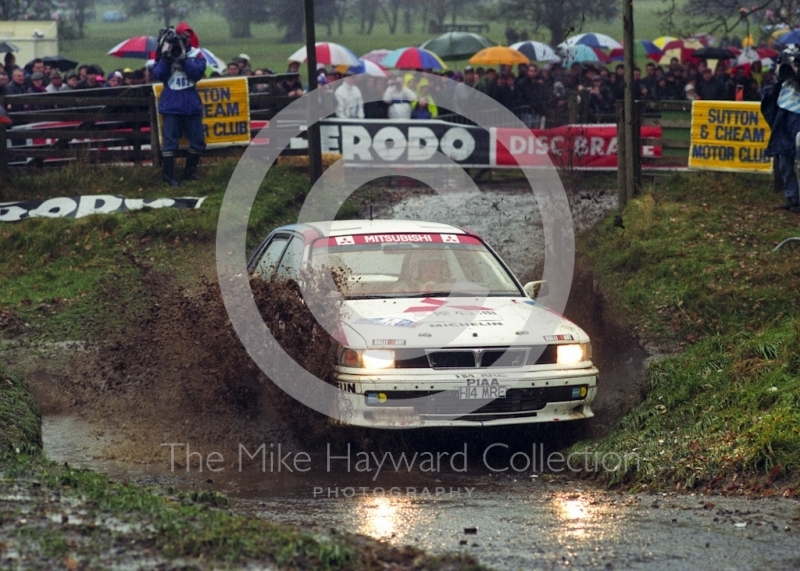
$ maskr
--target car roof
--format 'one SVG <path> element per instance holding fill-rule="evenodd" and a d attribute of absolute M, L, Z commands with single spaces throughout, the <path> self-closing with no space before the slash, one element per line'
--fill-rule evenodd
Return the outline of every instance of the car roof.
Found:
<path fill-rule="evenodd" d="M 320 237 L 332 237 L 359 234 L 410 233 L 436 233 L 459 234 L 472 234 L 468 231 L 448 224 L 409 220 L 342 220 L 340 221 L 327 221 L 285 226 L 276 230 L 291 230 L 302 232 L 307 229 L 312 229 L 317 231 Z"/>

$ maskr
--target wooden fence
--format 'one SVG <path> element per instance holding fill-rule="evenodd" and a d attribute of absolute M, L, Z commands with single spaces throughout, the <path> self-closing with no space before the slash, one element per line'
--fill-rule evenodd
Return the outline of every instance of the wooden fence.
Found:
<path fill-rule="evenodd" d="M 79 158 L 92 162 L 140 162 L 151 159 L 156 163 L 161 160 L 157 123 L 156 101 L 151 84 L 114 88 L 100 88 L 51 93 L 0 96 L 0 105 L 11 106 L 8 115 L 14 126 L 13 130 L 0 123 L 0 176 L 6 174 L 10 165 L 43 165 L 46 158 L 51 164 Z M 280 80 L 297 78 L 298 74 L 278 74 L 249 77 L 251 121 L 268 121 L 296 98 L 277 95 Z M 207 156 L 237 155 L 242 147 L 218 149 L 208 149 Z M 28 140 L 45 141 L 36 145 L 25 144 Z"/>

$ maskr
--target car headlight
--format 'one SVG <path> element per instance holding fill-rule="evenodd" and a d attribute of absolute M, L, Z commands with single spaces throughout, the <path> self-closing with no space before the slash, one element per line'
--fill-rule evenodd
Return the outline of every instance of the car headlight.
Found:
<path fill-rule="evenodd" d="M 591 344 L 588 343 L 584 344 L 565 344 L 557 346 L 557 363 L 561 365 L 571 365 L 591 358 Z"/>
<path fill-rule="evenodd" d="M 348 367 L 370 369 L 381 369 L 394 368 L 395 354 L 393 350 L 373 349 L 361 350 L 345 349 L 340 353 L 339 364 Z"/>

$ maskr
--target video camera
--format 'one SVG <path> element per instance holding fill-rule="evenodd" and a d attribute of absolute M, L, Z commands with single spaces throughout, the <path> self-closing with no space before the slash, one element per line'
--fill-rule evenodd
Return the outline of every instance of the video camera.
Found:
<path fill-rule="evenodd" d="M 158 41 L 157 58 L 161 58 L 168 62 L 181 62 L 186 59 L 187 49 L 186 42 L 183 36 L 176 33 L 173 27 L 160 30 Z"/>

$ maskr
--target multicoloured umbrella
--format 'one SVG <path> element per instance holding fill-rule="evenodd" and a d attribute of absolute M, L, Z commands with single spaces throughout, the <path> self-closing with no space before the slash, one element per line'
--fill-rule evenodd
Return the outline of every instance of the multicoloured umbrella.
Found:
<path fill-rule="evenodd" d="M 663 50 L 664 54 L 659 61 L 659 65 L 669 65 L 673 57 L 677 58 L 681 63 L 688 60 L 690 61 L 699 62 L 699 58 L 694 58 L 693 53 L 697 50 L 704 47 L 699 41 L 693 40 L 678 39 L 670 42 L 664 45 Z"/>
<path fill-rule="evenodd" d="M 412 69 L 446 69 L 446 65 L 437 55 L 430 51 L 421 48 L 413 47 L 397 48 L 386 56 L 380 63 L 384 67 L 389 68 Z"/>
<path fill-rule="evenodd" d="M 328 42 L 316 42 L 315 49 L 317 64 L 322 64 L 327 66 L 346 65 L 351 66 L 358 65 L 358 58 L 347 48 L 339 44 Z M 305 63 L 307 60 L 307 54 L 306 47 L 302 47 L 286 59 L 291 62 L 296 62 Z"/>
<path fill-rule="evenodd" d="M 591 47 L 595 47 L 603 49 L 615 49 L 624 47 L 621 44 L 609 36 L 597 33 L 584 33 L 568 38 L 557 47 L 570 47 L 579 45 L 583 45 Z"/>
<path fill-rule="evenodd" d="M 505 46 L 496 46 L 481 50 L 468 60 L 471 65 L 506 65 L 511 66 L 521 64 L 530 64 L 529 58 L 519 51 Z"/>
<path fill-rule="evenodd" d="M 481 50 L 488 47 L 496 46 L 496 43 L 478 34 L 467 32 L 456 31 L 446 33 L 427 41 L 420 45 L 420 48 L 433 52 L 439 56 L 442 60 L 462 60 L 472 56 Z"/>
<path fill-rule="evenodd" d="M 548 45 L 541 42 L 533 41 L 526 41 L 513 44 L 509 47 L 522 53 L 532 61 L 535 62 L 555 62 L 560 61 L 560 59 L 552 48 Z"/>
<path fill-rule="evenodd" d="M 391 53 L 391 50 L 385 49 L 375 49 L 361 56 L 361 60 L 371 61 L 378 64 L 388 55 Z"/>
<path fill-rule="evenodd" d="M 671 42 L 678 40 L 678 38 L 669 36 L 662 36 L 653 40 L 653 44 L 655 44 L 658 48 L 663 50 L 666 45 Z"/>
<path fill-rule="evenodd" d="M 152 36 L 136 36 L 123 41 L 110 50 L 107 55 L 121 58 L 150 59 L 154 59 L 158 45 L 158 41 L 156 37 Z"/>
<path fill-rule="evenodd" d="M 362 59 L 357 66 L 336 66 L 335 70 L 340 73 L 364 74 L 375 77 L 389 77 L 391 73 L 379 64 L 371 61 Z"/>
<path fill-rule="evenodd" d="M 796 29 L 782 35 L 774 42 L 785 45 L 796 44 L 800 43 L 800 29 Z"/>
<path fill-rule="evenodd" d="M 645 57 L 654 61 L 659 61 L 663 55 L 662 50 L 657 47 L 653 42 L 646 40 L 639 40 L 634 43 L 635 54 L 637 57 L 642 50 Z M 610 51 L 609 56 L 611 61 L 624 61 L 624 48 L 618 48 Z"/>

